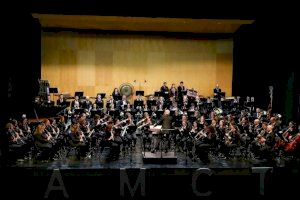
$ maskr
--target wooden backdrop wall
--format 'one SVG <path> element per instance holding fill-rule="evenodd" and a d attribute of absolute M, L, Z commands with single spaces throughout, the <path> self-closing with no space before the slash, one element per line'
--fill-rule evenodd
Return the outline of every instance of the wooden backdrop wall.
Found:
<path fill-rule="evenodd" d="M 69 92 L 73 96 L 75 91 L 84 91 L 86 96 L 94 96 L 100 92 L 111 94 L 114 87 L 118 87 L 124 83 L 129 83 L 133 85 L 135 90 L 144 90 L 146 95 L 151 94 L 160 88 L 163 81 L 167 81 L 169 87 L 173 83 L 177 85 L 183 80 L 188 88 L 193 88 L 198 91 L 201 95 L 208 96 L 212 96 L 212 90 L 217 82 L 226 93 L 226 96 L 231 96 L 232 90 L 232 60 L 233 42 L 231 39 L 227 40 L 212 40 L 176 38 L 172 37 L 132 35 L 100 34 L 65 32 L 42 32 L 42 79 L 49 80 L 51 87 L 58 87 L 60 92 Z"/>

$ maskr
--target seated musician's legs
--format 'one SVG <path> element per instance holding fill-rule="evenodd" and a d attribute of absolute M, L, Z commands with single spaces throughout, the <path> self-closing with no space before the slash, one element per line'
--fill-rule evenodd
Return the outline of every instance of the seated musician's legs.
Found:
<path fill-rule="evenodd" d="M 137 142 L 137 137 L 135 131 L 133 134 L 132 132 L 132 138 L 133 146 L 134 148 Z"/>
<path fill-rule="evenodd" d="M 151 144 L 152 148 L 151 152 L 154 152 L 159 149 L 160 138 L 156 135 L 153 135 L 152 140 L 152 146 Z"/>
<path fill-rule="evenodd" d="M 181 139 L 179 143 L 179 146 L 183 149 L 181 150 L 186 151 L 186 145 L 187 139 L 184 135 L 182 138 L 181 136 Z"/>
<path fill-rule="evenodd" d="M 126 134 L 126 147 L 131 147 L 131 146 L 133 139 L 131 134 Z"/>
<path fill-rule="evenodd" d="M 153 135 L 150 133 L 149 133 L 147 138 L 146 147 L 149 151 L 151 148 L 152 141 L 153 139 Z"/>
<path fill-rule="evenodd" d="M 120 147 L 123 142 L 120 136 L 116 136 L 112 142 L 111 144 L 111 148 L 112 148 L 110 153 L 112 154 L 110 155 L 112 159 L 116 159 L 119 158 L 120 151 Z"/>
<path fill-rule="evenodd" d="M 89 150 L 89 145 L 85 144 L 87 143 L 82 142 L 78 145 L 79 149 L 79 154 L 81 157 L 85 157 L 87 153 Z"/>
<path fill-rule="evenodd" d="M 9 157 L 10 161 L 15 162 L 16 160 L 24 157 L 24 146 L 20 144 L 10 144 L 9 147 Z"/>
<path fill-rule="evenodd" d="M 41 151 L 40 157 L 39 158 L 43 160 L 47 160 L 51 158 L 52 144 L 50 143 L 37 143 L 35 144 L 38 151 Z"/>

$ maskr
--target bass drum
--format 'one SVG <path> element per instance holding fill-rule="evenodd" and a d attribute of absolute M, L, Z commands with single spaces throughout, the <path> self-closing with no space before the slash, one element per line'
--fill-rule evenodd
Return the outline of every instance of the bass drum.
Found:
<path fill-rule="evenodd" d="M 119 89 L 120 92 L 122 96 L 125 95 L 127 97 L 132 95 L 133 93 L 133 87 L 132 85 L 128 83 L 125 83 L 121 85 Z"/>

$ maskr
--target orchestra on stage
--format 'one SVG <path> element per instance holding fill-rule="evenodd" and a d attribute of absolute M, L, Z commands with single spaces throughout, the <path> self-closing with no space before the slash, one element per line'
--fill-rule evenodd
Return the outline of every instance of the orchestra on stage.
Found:
<path fill-rule="evenodd" d="M 8 121 L 5 128 L 5 136 L 9 149 L 10 159 L 24 159 L 24 158 L 45 160 L 64 159 L 72 155 L 79 159 L 90 158 L 109 150 L 109 159 L 116 160 L 124 153 L 134 153 L 139 147 L 142 152 L 148 151 L 152 153 L 173 151 L 177 153 L 181 153 L 194 160 L 199 159 L 204 162 L 208 162 L 211 157 L 219 159 L 230 159 L 239 156 L 246 159 L 254 158 L 272 160 L 279 156 L 290 156 L 299 158 L 300 146 L 300 138 L 299 127 L 295 122 L 291 122 L 287 125 L 283 124 L 281 114 L 272 113 L 272 109 L 265 110 L 249 105 L 246 101 L 242 102 L 237 98 L 225 98 L 225 94 L 221 90 L 218 84 L 213 90 L 213 97 L 204 97 L 198 94 L 196 90 L 186 88 L 181 81 L 177 88 L 173 83 L 170 89 L 164 81 L 160 91 L 146 97 L 139 93 L 131 103 L 128 96 L 123 95 L 116 87 L 106 100 L 105 95 L 99 93 L 93 98 L 80 94 L 72 99 L 67 99 L 61 94 L 55 103 L 49 96 L 44 100 L 40 97 L 36 97 L 34 103 L 35 110 L 42 107 L 59 109 L 58 115 L 47 118 L 39 118 L 37 112 L 35 120 L 27 118 L 26 114 Z"/>

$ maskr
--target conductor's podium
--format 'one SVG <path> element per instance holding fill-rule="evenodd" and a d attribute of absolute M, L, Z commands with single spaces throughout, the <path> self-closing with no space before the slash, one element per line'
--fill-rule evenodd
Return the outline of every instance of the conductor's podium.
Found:
<path fill-rule="evenodd" d="M 171 152 L 154 152 L 156 153 L 148 152 L 142 152 L 143 154 L 143 162 L 146 164 L 176 164 L 177 162 L 177 158 L 174 151 L 169 151 Z"/>
<path fill-rule="evenodd" d="M 144 151 L 142 152 L 143 158 L 143 162 L 146 164 L 176 164 L 177 162 L 177 156 L 176 156 L 174 151 L 170 151 L 166 152 L 163 151 L 160 144 L 159 143 L 160 149 L 160 150 L 153 153 L 148 151 Z M 150 131 L 151 131 L 153 135 L 157 135 L 157 137 L 163 137 L 161 136 L 167 132 L 165 131 L 170 131 L 173 129 L 162 129 L 162 126 L 155 126 L 151 125 L 150 127 Z"/>

